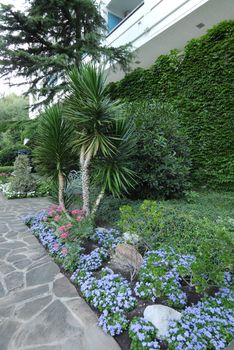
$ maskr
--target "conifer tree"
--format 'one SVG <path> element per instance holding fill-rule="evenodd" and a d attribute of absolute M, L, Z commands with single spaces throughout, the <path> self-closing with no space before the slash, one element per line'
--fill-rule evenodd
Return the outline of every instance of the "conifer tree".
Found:
<path fill-rule="evenodd" d="M 128 65 L 131 59 L 128 45 L 117 48 L 104 46 L 103 42 L 106 27 L 105 22 L 100 13 L 98 5 L 95 0 L 26 0 L 26 9 L 23 11 L 15 10 L 13 6 L 0 4 L 0 76 L 6 76 L 13 73 L 20 77 L 26 82 L 30 81 L 30 86 L 28 92 L 40 95 L 42 101 L 46 103 L 52 100 L 55 94 L 61 91 L 66 91 L 66 86 L 65 79 L 66 71 L 74 65 L 79 67 L 81 62 L 85 56 L 89 56 L 93 61 L 107 61 L 111 63 L 119 63 L 125 69 Z"/>

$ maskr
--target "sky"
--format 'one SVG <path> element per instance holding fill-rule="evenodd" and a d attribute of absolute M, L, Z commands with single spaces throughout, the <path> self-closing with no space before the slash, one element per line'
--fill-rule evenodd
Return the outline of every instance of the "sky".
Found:
<path fill-rule="evenodd" d="M 26 87 L 9 87 L 8 83 L 5 82 L 3 78 L 2 80 L 0 77 L 0 95 L 7 95 L 11 93 L 15 93 L 19 95 L 23 93 L 26 89 Z M 0 0 L 0 3 L 5 4 L 12 4 L 18 9 L 23 9 L 25 1 L 23 0 Z"/>

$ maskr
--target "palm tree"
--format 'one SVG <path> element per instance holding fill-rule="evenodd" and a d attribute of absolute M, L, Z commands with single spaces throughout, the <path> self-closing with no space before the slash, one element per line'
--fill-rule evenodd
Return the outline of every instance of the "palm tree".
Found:
<path fill-rule="evenodd" d="M 65 178 L 69 171 L 71 166 L 74 161 L 71 156 L 72 150 L 72 145 L 74 132 L 74 128 L 70 122 L 63 118 L 63 112 L 62 107 L 58 105 L 55 105 L 45 110 L 45 111 L 39 118 L 37 145 L 34 152 L 35 161 L 39 166 L 39 171 L 43 174 L 51 177 L 58 182 L 58 202 L 64 209 L 64 196 Z"/>
<path fill-rule="evenodd" d="M 96 202 L 96 208 L 99 203 L 104 193 L 107 188 L 112 189 L 114 193 L 119 193 L 127 188 L 130 184 L 133 185 L 133 171 L 127 170 L 127 166 L 123 167 L 113 166 L 116 157 L 124 159 L 120 146 L 124 147 L 126 152 L 127 138 L 127 133 L 118 133 L 126 129 L 126 123 L 121 116 L 122 112 L 122 105 L 118 102 L 112 101 L 108 95 L 106 87 L 106 79 L 102 68 L 97 68 L 92 64 L 86 64 L 78 69 L 74 67 L 68 75 L 68 80 L 69 90 L 71 93 L 67 100 L 66 115 L 71 118 L 76 126 L 78 137 L 76 141 L 76 145 L 79 149 L 80 159 L 80 167 L 82 175 L 83 208 L 87 216 L 90 214 L 90 166 L 92 161 L 95 157 L 100 158 L 105 165 L 106 172 L 103 167 L 102 171 L 98 172 L 99 181 L 103 175 L 101 187 L 101 192 Z"/>

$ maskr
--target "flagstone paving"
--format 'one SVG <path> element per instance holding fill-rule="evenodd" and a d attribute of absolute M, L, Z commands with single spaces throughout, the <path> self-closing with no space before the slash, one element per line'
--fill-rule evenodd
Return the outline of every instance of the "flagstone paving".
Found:
<path fill-rule="evenodd" d="M 120 349 L 114 339 L 104 334 L 102 330 L 97 326 L 97 320 L 96 316 L 82 298 L 79 297 L 75 288 L 65 276 L 60 273 L 58 266 L 54 263 L 45 250 L 22 222 L 22 216 L 32 213 L 47 207 L 49 203 L 47 199 L 24 199 L 6 200 L 0 193 L 0 350 L 116 350 Z"/>

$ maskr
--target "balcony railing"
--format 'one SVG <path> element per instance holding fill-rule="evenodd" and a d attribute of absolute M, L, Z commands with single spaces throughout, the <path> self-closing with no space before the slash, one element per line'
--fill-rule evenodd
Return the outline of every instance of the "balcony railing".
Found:
<path fill-rule="evenodd" d="M 118 28 L 126 21 L 137 11 L 144 5 L 144 1 L 143 1 L 135 8 L 125 17 L 107 34 L 107 38 L 108 37 Z"/>

